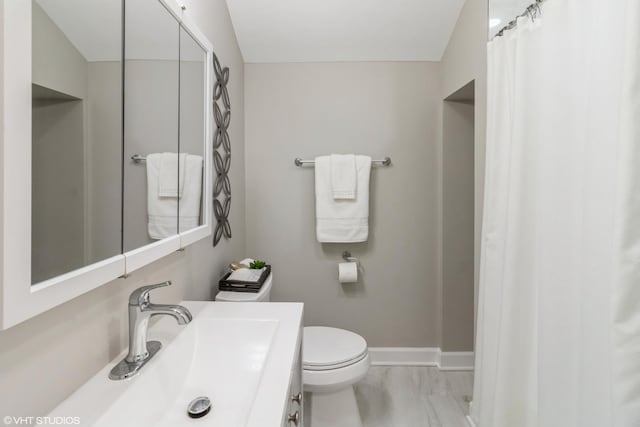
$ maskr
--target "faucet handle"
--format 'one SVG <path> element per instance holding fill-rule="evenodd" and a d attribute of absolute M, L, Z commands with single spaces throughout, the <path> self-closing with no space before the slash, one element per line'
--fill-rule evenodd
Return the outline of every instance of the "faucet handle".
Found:
<path fill-rule="evenodd" d="M 166 281 L 161 283 L 141 287 L 132 292 L 129 298 L 129 305 L 139 306 L 145 304 L 149 302 L 149 293 L 154 289 L 169 286 L 173 283 L 170 281 Z"/>

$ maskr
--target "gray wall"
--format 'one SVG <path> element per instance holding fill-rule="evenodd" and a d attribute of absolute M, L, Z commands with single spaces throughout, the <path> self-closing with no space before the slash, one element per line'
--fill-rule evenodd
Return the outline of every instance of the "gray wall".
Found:
<path fill-rule="evenodd" d="M 444 101 L 443 109 L 442 212 L 442 330 L 442 350 L 447 351 L 467 351 L 473 348 L 474 318 L 474 161 L 474 105 L 469 101 Z"/>
<path fill-rule="evenodd" d="M 476 303 L 474 304 L 477 310 L 477 301 L 479 277 L 480 243 L 484 189 L 484 161 L 485 155 L 487 72 L 486 68 L 487 18 L 488 0 L 466 0 L 444 55 L 442 63 L 443 84 L 442 89 L 442 99 L 446 98 L 470 82 L 475 80 L 475 105 L 474 109 L 475 123 L 474 137 L 475 145 L 474 173 L 475 177 L 474 252 L 474 282 Z M 443 331 L 443 335 L 455 334 L 467 326 L 461 325 L 459 329 L 454 323 L 448 322 L 448 327 Z M 448 301 L 443 301 L 443 307 L 452 303 Z"/>
<path fill-rule="evenodd" d="M 371 63 L 247 64 L 246 82 L 247 124 L 247 248 L 252 255 L 273 262 L 276 276 L 273 299 L 304 301 L 307 324 L 323 324 L 351 329 L 364 335 L 371 346 L 442 346 L 445 351 L 472 351 L 475 298 L 478 282 L 483 191 L 486 108 L 486 66 L 487 0 L 467 0 L 464 6 L 441 63 Z M 393 156 L 393 168 L 373 170 L 371 197 L 371 234 L 369 243 L 354 245 L 321 245 L 314 240 L 313 170 L 293 167 L 293 157 L 309 158 L 332 152 L 364 152 L 376 157 Z M 465 155 L 456 160 L 453 147 L 447 147 L 450 178 L 463 171 L 472 174 L 473 182 L 467 174 L 464 185 L 457 179 L 445 179 L 445 154 L 442 112 L 444 99 L 475 80 L 473 115 L 475 124 L 469 123 L 470 111 L 460 112 L 462 127 L 456 130 L 465 141 L 473 131 L 473 162 Z M 359 285 L 341 285 L 336 282 L 336 265 L 346 248 L 362 259 L 366 271 Z M 474 196 L 450 201 L 446 209 L 458 209 L 456 202 L 474 211 L 460 219 L 462 229 L 444 221 L 445 195 L 462 191 Z"/>
<path fill-rule="evenodd" d="M 159 302 L 177 302 L 183 299 L 210 299 L 212 294 L 213 284 L 230 260 L 244 256 L 244 214 L 244 125 L 243 62 L 231 25 L 225 0 L 184 0 L 185 4 L 193 15 L 198 25 L 212 42 L 221 61 L 231 69 L 230 95 L 234 111 L 230 131 L 234 154 L 231 176 L 234 196 L 230 219 L 234 234 L 233 239 L 213 249 L 209 238 L 188 248 L 185 252 L 171 255 L 135 273 L 127 279 L 117 280 L 5 331 L 0 331 L 0 385 L 0 414 L 44 415 L 87 380 L 126 347 L 127 333 L 126 303 L 128 294 L 135 288 L 141 285 L 169 279 L 174 281 L 174 287 L 158 290 L 154 299 Z"/>
<path fill-rule="evenodd" d="M 325 325 L 347 328 L 363 335 L 371 346 L 440 346 L 440 295 L 438 273 L 438 161 L 441 121 L 441 81 L 439 64 L 419 62 L 378 63 L 250 64 L 246 64 L 247 224 L 247 247 L 250 254 L 273 263 L 275 277 L 273 299 L 277 301 L 304 301 L 306 324 Z M 315 239 L 314 168 L 297 168 L 292 164 L 295 157 L 309 158 L 334 152 L 369 154 L 374 158 L 393 157 L 393 167 L 374 169 L 371 175 L 370 241 L 360 244 L 320 244 Z M 362 261 L 365 271 L 358 285 L 341 285 L 335 280 L 342 250 L 349 250 Z"/>
<path fill-rule="evenodd" d="M 60 274 L 85 266 L 84 225 L 85 216 L 84 173 L 83 100 L 76 100 L 43 98 L 32 100 L 32 257 L 32 282 L 37 283 Z M 46 93 L 46 88 L 38 91 Z"/>
<path fill-rule="evenodd" d="M 87 215 L 88 223 L 86 240 L 89 251 L 89 263 L 105 259 L 121 252 L 121 187 L 122 129 L 121 63 L 114 61 L 88 62 L 87 130 L 88 134 L 86 160 L 88 166 L 87 181 Z"/>

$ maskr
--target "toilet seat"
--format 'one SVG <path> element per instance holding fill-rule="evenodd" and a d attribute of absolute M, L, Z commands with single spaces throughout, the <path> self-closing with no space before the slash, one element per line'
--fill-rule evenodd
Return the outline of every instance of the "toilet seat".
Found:
<path fill-rule="evenodd" d="M 310 371 L 325 371 L 338 369 L 350 366 L 355 364 L 366 358 L 368 355 L 366 352 L 357 358 L 350 360 L 338 364 L 322 365 L 317 366 L 311 365 L 304 365 L 303 369 Z"/>
<path fill-rule="evenodd" d="M 325 371 L 343 368 L 357 363 L 366 358 L 368 354 L 366 341 L 359 335 L 352 332 L 336 328 L 326 327 L 305 327 L 303 333 L 304 337 L 303 342 L 303 366 L 304 370 L 313 371 Z"/>
<path fill-rule="evenodd" d="M 304 391 L 311 392 L 319 392 L 323 393 L 336 391 L 352 385 L 358 382 L 365 377 L 371 364 L 369 355 L 367 353 L 363 359 L 350 365 L 340 368 L 328 370 L 313 370 L 303 369 L 303 375 Z"/>

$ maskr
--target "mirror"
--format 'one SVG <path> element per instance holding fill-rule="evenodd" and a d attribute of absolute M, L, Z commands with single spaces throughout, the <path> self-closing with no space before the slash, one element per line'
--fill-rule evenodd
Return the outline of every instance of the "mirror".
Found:
<path fill-rule="evenodd" d="M 198 227 L 205 223 L 204 192 L 205 137 L 207 102 L 207 51 L 160 0 L 32 0 L 33 83 L 32 88 L 32 284 L 37 283 Z M 123 15 L 125 40 L 123 44 Z"/>
<path fill-rule="evenodd" d="M 7 328 L 126 275 L 211 235 L 211 163 L 213 68 L 211 44 L 197 26 L 190 13 L 175 0 L 15 0 L 2 9 L 6 43 L 0 53 L 4 67 L 2 86 L 5 107 L 0 112 L 3 127 L 1 164 L 9 179 L 4 191 L 3 236 L 7 249 L 2 256 L 4 282 L 0 283 L 0 329 Z M 149 185 L 149 157 L 155 158 L 156 175 Z M 156 203 L 150 211 L 157 217 L 150 228 L 149 202 Z"/>
<path fill-rule="evenodd" d="M 126 1 L 125 26 L 125 84 L 124 119 L 124 251 L 128 252 L 159 240 L 176 235 L 178 231 L 178 204 L 181 194 L 178 178 L 185 170 L 179 170 L 180 165 L 184 166 L 184 159 L 179 162 L 180 38 L 180 25 L 159 0 Z"/>
<path fill-rule="evenodd" d="M 32 171 L 31 284 L 37 283 L 121 253 L 122 237 L 121 233 L 122 83 L 121 58 L 122 30 L 121 25 L 122 9 L 120 0 L 32 0 Z"/>
<path fill-rule="evenodd" d="M 202 193 L 204 185 L 203 167 L 204 163 L 205 131 L 206 75 L 206 52 L 182 26 L 180 32 L 180 114 L 179 151 L 184 157 L 184 172 L 180 173 L 182 196 L 179 201 L 179 231 L 183 232 L 197 227 L 203 224 L 204 214 Z"/>

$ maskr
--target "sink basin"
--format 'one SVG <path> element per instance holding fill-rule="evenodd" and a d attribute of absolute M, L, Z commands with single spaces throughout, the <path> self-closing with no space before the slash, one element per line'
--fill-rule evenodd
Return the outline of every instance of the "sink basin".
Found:
<path fill-rule="evenodd" d="M 163 318 L 149 328 L 149 339 L 162 341 L 163 347 L 142 369 L 138 375 L 128 380 L 114 381 L 108 379 L 108 372 L 126 353 L 119 356 L 54 410 L 49 416 L 79 416 L 82 426 L 110 427 L 117 426 L 218 426 L 222 427 L 247 426 L 263 427 L 280 426 L 286 407 L 289 382 L 298 344 L 303 304 L 272 303 L 182 302 L 193 313 L 193 320 L 188 326 L 178 326 L 172 318 Z M 211 410 L 204 418 L 194 419 L 187 417 L 188 403 L 198 396 L 207 396 L 212 402 Z"/>

